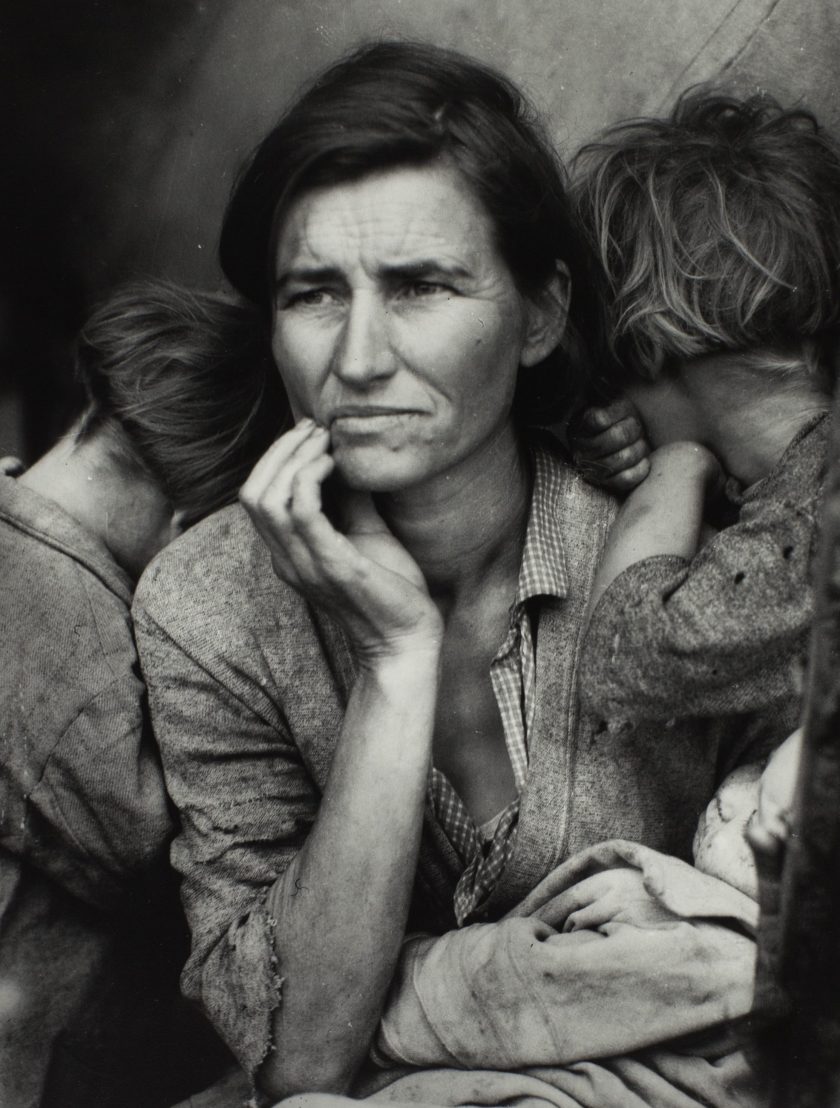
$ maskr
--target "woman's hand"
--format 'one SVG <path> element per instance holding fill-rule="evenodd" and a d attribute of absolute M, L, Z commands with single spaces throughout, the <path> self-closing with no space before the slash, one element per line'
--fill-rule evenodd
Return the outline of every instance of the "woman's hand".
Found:
<path fill-rule="evenodd" d="M 650 449 L 637 410 L 630 400 L 622 397 L 603 407 L 588 407 L 574 420 L 569 432 L 569 439 L 575 463 L 585 477 L 593 483 L 619 494 L 628 493 L 645 479 L 650 469 L 649 459 Z"/>
<path fill-rule="evenodd" d="M 646 889 L 643 875 L 639 870 L 627 867 L 600 871 L 580 881 L 551 901 L 551 914 L 539 913 L 545 922 L 566 933 L 583 930 L 600 930 L 610 924 L 621 923 L 644 927 L 653 927 L 673 924 L 677 917 Z"/>
<path fill-rule="evenodd" d="M 349 634 L 361 661 L 439 647 L 443 624 L 418 566 L 385 525 L 368 494 L 343 490 L 341 511 L 344 534 L 335 528 L 322 509 L 321 486 L 334 468 L 326 429 L 305 418 L 289 432 L 279 438 L 260 459 L 240 492 L 240 499 L 269 549 L 276 574 L 308 599 L 328 610 Z"/>

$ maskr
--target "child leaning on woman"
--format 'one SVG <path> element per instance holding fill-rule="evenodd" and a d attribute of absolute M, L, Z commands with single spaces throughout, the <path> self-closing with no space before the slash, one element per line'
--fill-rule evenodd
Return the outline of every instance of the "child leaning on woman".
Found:
<path fill-rule="evenodd" d="M 701 88 L 684 94 L 669 117 L 620 123 L 581 151 L 577 159 L 579 207 L 611 287 L 610 339 L 615 360 L 603 376 L 605 404 L 584 411 L 572 436 L 577 459 L 593 479 L 628 495 L 619 513 L 593 591 L 581 676 L 582 698 L 590 709 L 621 714 L 627 721 L 740 714 L 761 745 L 762 720 L 783 718 L 792 732 L 799 720 L 803 671 L 813 607 L 811 572 L 825 467 L 836 333 L 840 310 L 840 148 L 807 110 L 785 110 L 766 96 L 741 100 Z M 695 843 L 695 864 L 746 891 L 755 891 L 754 868 L 742 831 L 758 806 L 761 765 L 740 768 L 724 785 L 702 820 Z M 779 838 L 798 763 L 793 735 L 766 771 L 756 834 Z"/>

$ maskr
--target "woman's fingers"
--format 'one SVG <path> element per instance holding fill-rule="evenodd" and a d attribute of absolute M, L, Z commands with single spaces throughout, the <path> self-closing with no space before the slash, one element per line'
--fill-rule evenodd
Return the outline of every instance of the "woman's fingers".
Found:
<path fill-rule="evenodd" d="M 309 433 L 298 438 L 293 444 L 283 443 L 284 451 L 279 451 L 271 458 L 265 455 L 257 466 L 264 466 L 258 474 L 255 470 L 240 491 L 240 499 L 252 515 L 257 514 L 281 527 L 288 523 L 288 514 L 293 498 L 293 486 L 299 472 L 311 462 L 325 455 L 329 444 L 329 436 L 325 429 L 314 426 Z"/>
<path fill-rule="evenodd" d="M 333 467 L 333 459 L 326 453 L 330 439 L 326 430 L 309 421 L 309 426 L 300 424 L 271 447 L 257 465 L 240 492 L 240 499 L 270 550 L 275 571 L 292 586 L 299 587 L 302 579 L 312 579 L 313 564 L 307 541 L 300 533 L 301 520 L 317 514 L 329 531 L 330 526 L 321 512 L 321 484 Z"/>
<path fill-rule="evenodd" d="M 439 643 L 440 618 L 418 566 L 380 519 L 369 493 L 362 496 L 342 489 L 347 528 L 346 534 L 336 529 L 323 510 L 322 484 L 335 467 L 329 452 L 329 432 L 307 420 L 282 437 L 264 455 L 241 490 L 239 497 L 269 550 L 276 575 L 306 596 L 330 609 L 362 650 L 369 649 L 372 656 L 410 644 Z"/>
<path fill-rule="evenodd" d="M 599 927 L 611 921 L 615 915 L 615 910 L 609 906 L 605 899 L 601 898 L 570 913 L 565 922 L 563 929 L 564 933 L 583 930 L 595 930 Z"/>
<path fill-rule="evenodd" d="M 572 914 L 587 906 L 600 895 L 601 890 L 597 884 L 593 884 L 593 878 L 589 877 L 578 882 L 553 898 L 550 904 L 550 911 L 541 913 L 541 918 L 559 930 L 565 930 L 567 921 Z"/>
<path fill-rule="evenodd" d="M 257 501 L 275 481 L 278 475 L 304 443 L 312 437 L 318 428 L 317 424 L 307 417 L 303 419 L 291 430 L 280 436 L 266 451 L 253 468 L 240 493 L 240 500 L 252 502 Z"/>
<path fill-rule="evenodd" d="M 284 502 L 284 507 L 288 512 L 293 523 L 298 527 L 305 527 L 312 519 L 323 515 L 321 487 L 324 481 L 336 467 L 332 456 L 323 452 L 315 453 L 311 460 L 306 460 L 294 473 L 288 486 L 288 495 Z"/>

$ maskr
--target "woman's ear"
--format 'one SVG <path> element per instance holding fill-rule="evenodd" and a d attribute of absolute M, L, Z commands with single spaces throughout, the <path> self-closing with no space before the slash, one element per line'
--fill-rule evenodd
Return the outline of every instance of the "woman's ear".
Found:
<path fill-rule="evenodd" d="M 571 291 L 571 283 L 568 268 L 562 261 L 557 261 L 555 273 L 537 293 L 529 295 L 527 299 L 527 309 L 528 317 L 524 343 L 520 359 L 521 365 L 528 367 L 539 364 L 557 348 L 563 337 L 567 322 Z"/>

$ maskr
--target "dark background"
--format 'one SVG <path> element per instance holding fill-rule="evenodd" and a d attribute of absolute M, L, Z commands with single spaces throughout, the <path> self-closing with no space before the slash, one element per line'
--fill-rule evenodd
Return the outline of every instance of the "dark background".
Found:
<path fill-rule="evenodd" d="M 0 449 L 31 460 L 49 446 L 59 430 L 71 391 L 68 344 L 92 303 L 118 282 L 140 276 L 161 276 L 214 289 L 222 284 L 214 253 L 220 218 L 237 167 L 303 79 L 364 38 L 393 35 L 426 39 L 465 50 L 498 65 L 527 88 L 547 115 L 561 149 L 568 153 L 601 126 L 627 115 L 664 112 L 685 85 L 718 77 L 741 89 L 765 88 L 787 103 L 805 101 L 829 127 L 840 123 L 837 68 L 840 55 L 840 4 L 835 0 L 112 0 L 4 0 L 0 9 L 0 111 L 4 154 L 0 184 Z"/>

